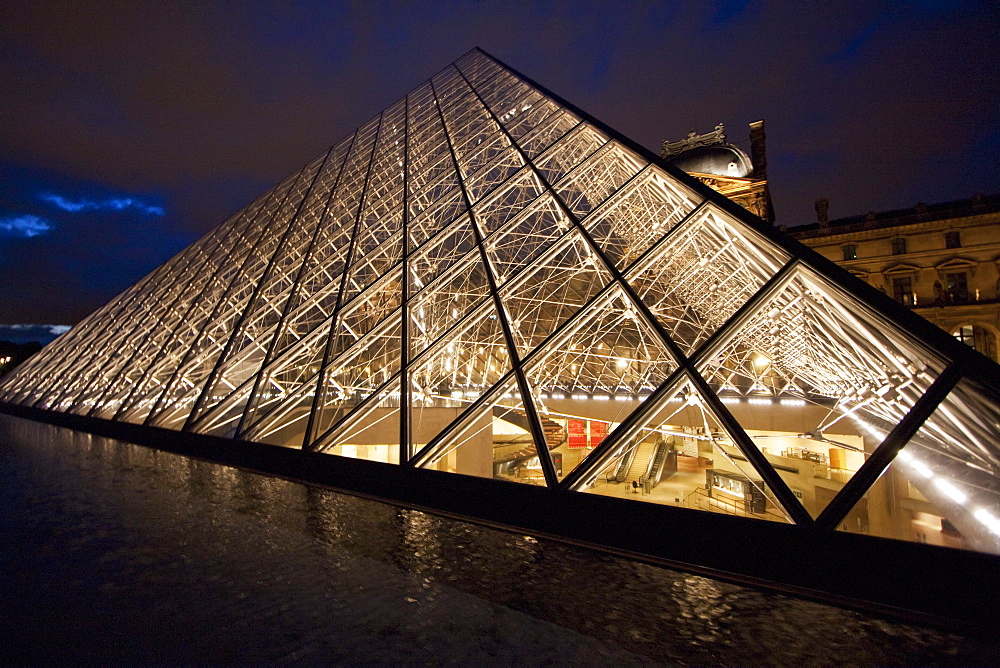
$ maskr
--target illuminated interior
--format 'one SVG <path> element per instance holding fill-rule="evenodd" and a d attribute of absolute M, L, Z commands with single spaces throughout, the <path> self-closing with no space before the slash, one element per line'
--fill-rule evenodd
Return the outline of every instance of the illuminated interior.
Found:
<path fill-rule="evenodd" d="M 955 371 L 975 353 L 958 343 L 944 351 L 854 293 L 844 272 L 812 263 L 801 247 L 638 148 L 477 49 L 433 77 L 48 346 L 0 386 L 3 401 L 108 419 L 255 441 L 339 455 L 777 522 L 820 523 L 832 529 L 1000 553 L 1000 402 L 995 389 Z"/>

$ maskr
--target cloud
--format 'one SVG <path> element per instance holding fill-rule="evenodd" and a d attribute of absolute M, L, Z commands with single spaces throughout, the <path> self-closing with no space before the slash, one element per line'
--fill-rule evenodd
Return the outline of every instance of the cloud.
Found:
<path fill-rule="evenodd" d="M 42 200 L 54 204 L 60 209 L 73 213 L 92 210 L 115 210 L 119 211 L 131 209 L 151 215 L 164 216 L 165 212 L 164 207 L 148 204 L 139 199 L 127 197 L 123 198 L 110 198 L 102 200 L 70 200 L 58 195 L 49 193 L 44 193 L 38 196 Z"/>
<path fill-rule="evenodd" d="M 34 341 L 44 344 L 48 344 L 58 336 L 70 330 L 70 326 L 66 325 L 34 324 L 0 324 L 0 340 L 22 344 Z"/>
<path fill-rule="evenodd" d="M 33 215 L 22 215 L 17 217 L 0 218 L 0 232 L 5 233 L 11 236 L 35 237 L 45 233 L 52 229 L 50 223 L 44 219 Z"/>

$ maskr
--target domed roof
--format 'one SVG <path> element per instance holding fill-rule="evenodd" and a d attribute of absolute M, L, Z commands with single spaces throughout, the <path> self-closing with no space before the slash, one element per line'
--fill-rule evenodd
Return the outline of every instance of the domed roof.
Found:
<path fill-rule="evenodd" d="M 748 177 L 753 171 L 753 167 L 749 157 L 736 146 L 726 143 L 719 143 L 707 146 L 700 146 L 685 150 L 668 158 L 666 160 L 683 171 L 735 177 Z"/>

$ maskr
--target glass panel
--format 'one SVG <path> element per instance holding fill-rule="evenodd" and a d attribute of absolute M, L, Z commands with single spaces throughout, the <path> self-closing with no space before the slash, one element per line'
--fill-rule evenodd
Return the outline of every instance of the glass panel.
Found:
<path fill-rule="evenodd" d="M 595 152 L 608 141 L 606 137 L 588 124 L 582 123 L 533 161 L 544 178 L 551 184 L 555 184 L 567 173 L 578 165 L 588 156 Z"/>
<path fill-rule="evenodd" d="M 616 442 L 612 448 L 589 457 L 585 465 L 589 473 L 580 490 L 585 492 L 753 518 L 787 522 L 787 516 L 775 496 L 720 423 L 712 409 L 688 378 L 682 375 L 666 393 L 662 394 L 647 418 L 634 425 L 625 433 L 612 435 Z"/>
<path fill-rule="evenodd" d="M 433 415 L 427 414 L 423 423 L 434 428 L 414 431 L 415 443 L 431 440 L 430 446 L 418 453 L 416 460 L 417 466 L 450 472 L 538 485 L 545 485 L 539 454 L 532 438 L 527 415 L 513 374 L 476 403 L 451 429 L 436 440 L 432 440 L 432 431 L 443 428 L 447 420 L 461 411 L 462 407 L 441 405 L 433 409 Z"/>
<path fill-rule="evenodd" d="M 547 149 L 550 145 L 564 136 L 580 123 L 579 119 L 569 112 L 564 110 L 551 115 L 542 123 L 519 139 L 518 143 L 529 159 L 533 159 Z"/>
<path fill-rule="evenodd" d="M 228 438 L 234 438 L 247 403 L 253 388 L 253 382 L 244 382 L 237 390 L 233 392 L 224 400 L 220 401 L 213 406 L 211 412 L 206 412 L 200 421 L 192 425 L 191 430 L 198 433 L 203 433 Z"/>
<path fill-rule="evenodd" d="M 731 325 L 722 340 L 698 362 L 702 374 L 812 516 L 817 516 L 877 447 L 891 427 L 898 423 L 943 369 L 942 362 L 908 336 L 808 270 L 799 269 L 748 317 Z"/>
<path fill-rule="evenodd" d="M 572 435 L 579 436 L 578 426 L 568 420 L 596 421 L 611 424 L 619 422 L 649 396 L 678 366 L 652 326 L 645 322 L 618 287 L 613 287 L 581 313 L 561 327 L 552 338 L 526 360 L 525 372 L 540 415 L 565 427 L 567 441 L 556 450 L 564 459 L 563 472 L 567 474 L 580 458 L 570 449 Z"/>
<path fill-rule="evenodd" d="M 464 196 L 457 186 L 447 191 L 441 197 L 417 214 L 409 221 L 408 230 L 410 240 L 409 253 L 417 248 L 441 229 L 459 219 L 467 208 Z M 438 185 L 448 186 L 447 182 L 439 182 Z M 410 204 L 411 210 L 415 207 L 412 199 Z"/>
<path fill-rule="evenodd" d="M 333 323 L 327 322 L 302 339 L 298 345 L 290 348 L 278 357 L 263 371 L 254 396 L 250 398 L 242 428 L 245 430 L 277 410 L 287 414 L 292 405 L 302 405 L 311 410 L 312 399 Z M 205 428 L 211 428 L 212 418 L 207 418 Z M 228 410 L 227 401 L 222 404 L 221 410 Z M 302 399 L 302 395 L 307 395 L 308 399 Z"/>
<path fill-rule="evenodd" d="M 477 204 L 474 209 L 475 218 L 485 236 L 492 234 L 498 229 L 506 225 L 510 220 L 524 212 L 525 207 L 544 192 L 544 188 L 531 168 L 524 168 L 508 182 L 497 191 Z"/>
<path fill-rule="evenodd" d="M 525 164 L 519 153 L 513 150 L 508 150 L 474 174 L 466 182 L 466 191 L 471 202 L 475 203 L 513 175 Z"/>
<path fill-rule="evenodd" d="M 882 475 L 846 517 L 839 528 L 845 531 L 991 553 L 1000 555 L 1000 397 L 968 380 L 962 380 L 940 405 Z"/>
<path fill-rule="evenodd" d="M 447 229 L 420 248 L 410 257 L 407 263 L 410 277 L 409 286 L 411 296 L 428 285 L 460 259 L 471 253 L 477 257 L 474 232 L 467 216 L 463 216 Z"/>
<path fill-rule="evenodd" d="M 408 372 L 412 405 L 410 425 L 414 438 L 431 438 L 442 425 L 439 408 L 467 407 L 499 381 L 510 369 L 507 345 L 492 300 L 486 300 L 457 326 L 443 336 L 431 347 L 415 358 Z M 425 442 L 414 442 L 413 452 Z"/>
<path fill-rule="evenodd" d="M 410 341 L 409 354 L 410 359 L 418 355 L 458 322 L 468 315 L 471 310 L 481 304 L 489 292 L 488 278 L 478 250 L 473 250 L 461 261 L 453 266 L 424 288 L 410 301 L 407 309 Z M 420 285 L 419 279 L 414 278 L 415 285 Z"/>
<path fill-rule="evenodd" d="M 402 231 L 400 230 L 376 248 L 367 248 L 360 244 L 355 251 L 355 261 L 349 272 L 344 288 L 341 303 L 347 304 L 369 286 L 387 273 L 390 269 L 398 264 L 402 258 L 403 242 Z"/>
<path fill-rule="evenodd" d="M 555 188 L 559 196 L 576 215 L 581 218 L 585 216 L 630 179 L 634 177 L 647 163 L 625 149 L 613 140 L 570 172 Z"/>
<path fill-rule="evenodd" d="M 519 353 L 523 356 L 535 348 L 613 279 L 601 260 L 595 257 L 589 245 L 578 231 L 572 230 L 540 257 L 531 262 L 529 268 L 510 281 L 501 291 L 501 300 L 504 305 Z"/>
<path fill-rule="evenodd" d="M 684 352 L 690 354 L 718 328 L 789 260 L 787 254 L 762 240 L 742 225 L 731 222 L 727 215 L 709 205 L 671 233 L 626 273 L 626 278 Z M 667 221 L 661 228 L 661 235 L 669 229 Z"/>
<path fill-rule="evenodd" d="M 360 404 L 398 372 L 401 358 L 400 315 L 399 311 L 351 346 L 343 353 L 332 357 L 321 378 L 313 434 L 322 435 L 347 413 Z M 340 329 L 339 322 L 335 332 Z"/>
<path fill-rule="evenodd" d="M 516 273 L 528 267 L 535 257 L 569 228 L 570 224 L 554 199 L 547 194 L 538 198 L 531 206 L 527 208 L 506 227 L 486 240 L 485 247 L 493 269 L 497 285 L 502 285 Z"/>
<path fill-rule="evenodd" d="M 693 210 L 700 198 L 675 182 L 654 166 L 647 168 L 634 180 L 610 197 L 605 203 L 585 220 L 584 224 L 603 252 L 608 255 L 619 269 L 624 269 L 677 224 L 686 215 Z"/>
<path fill-rule="evenodd" d="M 394 464 L 399 464 L 399 448 L 400 426 L 399 418 L 400 404 L 399 383 L 397 379 L 393 384 L 379 391 L 365 402 L 350 409 L 350 413 L 330 430 L 320 435 L 314 446 L 317 451 L 342 456 Z"/>

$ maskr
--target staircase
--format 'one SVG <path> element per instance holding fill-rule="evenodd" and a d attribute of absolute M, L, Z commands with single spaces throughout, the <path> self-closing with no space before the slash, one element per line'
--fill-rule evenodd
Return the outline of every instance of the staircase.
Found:
<path fill-rule="evenodd" d="M 540 419 L 548 450 L 553 450 L 566 441 L 566 435 L 564 429 L 559 423 L 540 415 Z M 494 416 L 516 425 L 531 434 L 531 430 L 526 412 L 518 409 L 513 410 L 498 406 L 493 409 Z M 537 456 L 537 450 L 534 443 L 530 443 L 500 458 L 495 458 L 495 463 L 519 462 Z"/>
<path fill-rule="evenodd" d="M 637 446 L 637 450 L 625 479 L 625 483 L 629 484 L 633 481 L 639 481 L 640 478 L 645 476 L 649 468 L 650 462 L 655 451 L 655 443 L 642 442 Z"/>
<path fill-rule="evenodd" d="M 566 435 L 563 426 L 556 422 L 543 416 L 539 416 L 547 445 L 550 450 L 554 449 L 563 443 L 566 439 Z"/>

